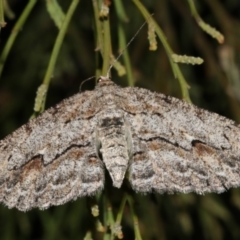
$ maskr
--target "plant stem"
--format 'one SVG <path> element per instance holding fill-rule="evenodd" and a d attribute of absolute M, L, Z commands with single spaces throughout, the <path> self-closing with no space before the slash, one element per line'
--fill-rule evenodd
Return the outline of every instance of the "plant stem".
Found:
<path fill-rule="evenodd" d="M 135 239 L 138 240 L 142 240 L 141 234 L 140 231 L 138 222 L 138 218 L 136 214 L 135 213 L 133 205 L 133 200 L 131 196 L 129 195 L 128 194 L 127 200 L 129 204 L 130 209 L 133 220 L 134 227 Z"/>
<path fill-rule="evenodd" d="M 103 20 L 103 62 L 102 75 L 105 76 L 107 75 L 109 67 L 110 67 L 110 58 L 112 50 L 111 47 L 110 27 L 110 25 L 109 18 Z"/>
<path fill-rule="evenodd" d="M 28 17 L 31 12 L 37 1 L 38 0 L 29 0 L 28 4 L 27 5 L 23 11 L 21 15 L 16 23 L 13 28 L 10 36 L 7 41 L 7 42 L 4 47 L 4 48 L 0 57 L 0 77 L 1 77 L 3 69 L 4 69 L 5 63 L 11 49 L 19 32 L 23 27 Z"/>
<path fill-rule="evenodd" d="M 43 81 L 44 84 L 49 85 L 51 79 L 56 63 L 57 58 L 65 35 L 70 21 L 75 10 L 80 0 L 73 0 L 67 12 L 61 28 L 56 39 L 52 53 L 50 59 L 48 67 Z"/>
<path fill-rule="evenodd" d="M 168 43 L 166 38 L 163 32 L 159 26 L 156 22 L 152 17 L 151 15 L 142 4 L 139 0 L 132 0 L 139 10 L 140 10 L 147 22 L 152 21 L 152 22 L 155 26 L 156 32 L 165 49 L 171 65 L 174 75 L 179 81 L 179 82 L 181 89 L 183 101 L 184 100 L 188 102 L 191 102 L 188 90 L 189 88 L 189 86 L 183 76 L 180 69 L 177 64 L 173 62 L 172 57 L 171 57 L 174 52 L 173 51 Z"/>

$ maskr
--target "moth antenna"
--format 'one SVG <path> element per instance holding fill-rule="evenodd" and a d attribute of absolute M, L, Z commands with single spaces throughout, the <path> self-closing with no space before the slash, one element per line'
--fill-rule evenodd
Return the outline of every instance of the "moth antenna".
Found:
<path fill-rule="evenodd" d="M 147 21 L 146 19 L 145 21 L 136 32 L 134 35 L 123 49 L 118 56 L 113 62 L 110 66 L 107 72 L 107 76 L 109 79 L 110 72 L 115 62 L 117 62 L 119 58 L 123 55 L 124 52 L 132 42 L 142 29 L 145 25 L 146 25 Z"/>
<path fill-rule="evenodd" d="M 82 89 L 82 85 L 86 82 L 96 77 L 97 76 L 92 76 L 82 81 L 80 85 L 79 89 L 80 93 Z"/>

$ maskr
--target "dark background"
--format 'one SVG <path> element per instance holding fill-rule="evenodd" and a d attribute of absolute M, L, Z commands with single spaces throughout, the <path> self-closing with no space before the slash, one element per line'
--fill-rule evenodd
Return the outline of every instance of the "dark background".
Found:
<path fill-rule="evenodd" d="M 142 2 L 158 23 L 163 30 L 171 47 L 176 53 L 202 57 L 205 62 L 201 66 L 179 65 L 190 87 L 191 101 L 196 105 L 240 122 L 240 73 L 239 69 L 240 61 L 240 2 L 236 0 L 221 1 L 215 0 L 207 1 L 195 1 L 199 13 L 203 20 L 223 33 L 225 37 L 225 43 L 221 45 L 200 29 L 191 15 L 187 1 L 179 0 L 143 0 Z M 240 189 L 232 189 L 220 195 L 214 194 L 207 194 L 201 197 L 195 194 L 153 195 L 142 196 L 131 193 L 135 199 L 135 206 L 143 239 L 240 239 Z M 33 107 L 37 89 L 44 77 L 58 31 L 46 8 L 46 1 L 38 1 L 24 26 L 21 30 L 12 48 L 5 64 L 3 73 L 0 78 L 0 135 L 1 139 L 28 121 L 33 111 Z M 80 83 L 85 79 L 95 74 L 96 64 L 95 24 L 93 14 L 92 1 L 81 0 L 70 23 L 54 72 L 48 93 L 46 107 L 50 107 L 65 98 L 79 91 Z M 89 229 L 93 230 L 93 239 L 101 239 L 102 235 L 96 233 L 93 218 L 87 209 L 87 199 L 78 199 L 77 201 L 43 211 L 37 209 L 24 213 L 14 209 L 9 210 L 4 205 L 0 206 L 0 239 L 82 239 Z M 174 77 L 169 62 L 162 44 L 158 41 L 158 51 L 148 51 L 147 29 L 145 25 L 128 48 L 130 56 L 135 85 L 181 98 L 181 92 L 178 81 Z M 145 20 L 132 1 L 124 0 L 123 4 L 128 16 L 128 21 L 122 25 L 129 41 Z M 13 27 L 28 1 L 9 0 L 9 5 L 16 16 L 14 20 L 6 18 L 7 26 L 0 31 L 0 51 L 4 48 Z M 118 56 L 118 40 L 117 29 L 119 20 L 116 15 L 113 1 L 110 10 L 110 18 L 113 53 Z M 127 239 L 134 239 L 132 218 L 126 205 L 123 222 L 123 233 Z M 114 196 L 112 200 L 113 210 L 115 214 L 119 206 L 123 190 L 114 190 Z M 113 69 L 113 81 L 123 86 L 128 86 L 126 77 L 119 78 Z M 59 0 L 62 10 L 66 12 L 71 1 Z M 83 85 L 83 90 L 94 88 L 94 80 Z M 227 63 L 223 68 L 223 60 Z"/>

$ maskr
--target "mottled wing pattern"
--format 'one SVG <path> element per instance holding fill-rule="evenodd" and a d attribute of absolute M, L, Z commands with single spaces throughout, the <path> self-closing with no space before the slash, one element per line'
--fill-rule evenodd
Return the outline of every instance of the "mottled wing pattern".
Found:
<path fill-rule="evenodd" d="M 236 187 L 240 185 L 240 128 L 235 122 L 219 115 L 200 109 L 195 106 L 175 98 L 143 89 L 137 88 L 126 88 L 117 93 L 121 107 L 126 113 L 125 118 L 130 122 L 133 142 L 133 150 L 131 162 L 129 168 L 129 179 L 134 190 L 141 192 L 145 192 L 156 191 L 160 193 L 166 192 L 170 193 L 179 192 L 195 192 L 201 194 L 209 192 L 215 192 L 220 193 L 231 187 Z"/>
<path fill-rule="evenodd" d="M 161 94 L 138 88 L 120 88 L 106 77 L 102 77 L 94 91 L 78 94 L 45 111 L 42 115 L 26 124 L 0 142 L 0 201 L 5 203 L 9 208 L 16 207 L 21 210 L 28 210 L 34 207 L 45 209 L 52 205 L 59 205 L 81 196 L 92 195 L 104 187 L 104 164 L 109 172 L 115 187 L 121 187 L 126 171 L 133 189 L 139 192 L 148 192 L 155 191 L 160 193 L 189 192 L 195 192 L 201 194 L 208 192 L 222 192 L 231 187 L 240 186 L 240 173 L 239 169 L 240 151 L 240 127 L 232 121 L 217 114 L 206 111 L 178 99 Z"/>
<path fill-rule="evenodd" d="M 93 92 L 86 92 L 81 94 L 77 94 L 44 112 L 41 116 L 30 121 L 0 142 L 0 201 L 4 203 L 10 208 L 16 207 L 20 210 L 28 210 L 34 207 L 38 207 L 44 209 L 52 205 L 59 205 L 76 198 L 80 196 L 92 195 L 103 188 L 104 182 L 104 174 L 102 162 L 97 158 L 95 146 L 92 145 L 92 139 L 96 123 L 95 114 L 99 109 L 94 105 Z"/>

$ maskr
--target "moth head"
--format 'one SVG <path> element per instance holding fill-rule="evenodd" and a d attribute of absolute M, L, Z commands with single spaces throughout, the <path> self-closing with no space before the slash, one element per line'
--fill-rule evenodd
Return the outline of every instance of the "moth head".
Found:
<path fill-rule="evenodd" d="M 110 85 L 114 85 L 114 84 L 110 77 L 108 76 L 100 76 L 98 80 L 97 81 L 97 86 L 103 86 Z"/>

